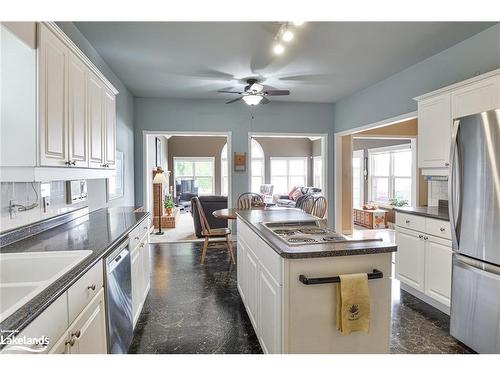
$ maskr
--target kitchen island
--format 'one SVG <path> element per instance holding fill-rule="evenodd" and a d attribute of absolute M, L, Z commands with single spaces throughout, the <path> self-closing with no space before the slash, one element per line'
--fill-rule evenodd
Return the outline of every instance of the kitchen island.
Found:
<path fill-rule="evenodd" d="M 391 254 L 397 250 L 391 231 L 369 231 L 357 235 L 358 242 L 339 242 L 291 245 L 271 231 L 266 223 L 311 223 L 316 218 L 296 209 L 270 209 L 266 210 L 242 210 L 237 212 L 238 254 L 237 276 L 238 280 L 238 289 L 264 353 L 388 353 L 391 329 Z M 369 280 L 371 320 L 369 333 L 359 332 L 343 335 L 336 329 L 335 313 L 336 301 L 335 284 L 328 280 L 316 280 L 350 273 L 365 273 L 374 275 L 374 279 Z"/>

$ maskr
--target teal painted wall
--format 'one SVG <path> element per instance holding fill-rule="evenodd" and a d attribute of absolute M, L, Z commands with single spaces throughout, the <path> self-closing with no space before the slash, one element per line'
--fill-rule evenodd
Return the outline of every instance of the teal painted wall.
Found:
<path fill-rule="evenodd" d="M 134 111 L 135 135 L 135 197 L 137 205 L 143 203 L 143 131 L 232 131 L 232 152 L 248 152 L 248 132 L 312 133 L 328 133 L 329 147 L 330 152 L 328 156 L 329 165 L 331 171 L 333 166 L 333 104 L 323 104 L 279 102 L 273 102 L 264 106 L 250 107 L 242 103 L 226 105 L 223 100 L 194 100 L 172 99 L 136 98 Z M 238 194 L 249 190 L 248 170 L 244 173 L 232 171 L 233 183 L 232 198 L 234 203 Z M 333 174 L 329 173 L 328 180 L 328 186 L 333 188 Z M 329 200 L 333 208 L 333 189 L 328 190 Z"/>
<path fill-rule="evenodd" d="M 338 101 L 334 105 L 334 126 L 335 132 L 346 130 L 390 118 L 416 110 L 417 106 L 413 98 L 420 95 L 492 70 L 500 68 L 500 24 L 497 24 L 471 37 L 376 84 L 355 93 Z"/>

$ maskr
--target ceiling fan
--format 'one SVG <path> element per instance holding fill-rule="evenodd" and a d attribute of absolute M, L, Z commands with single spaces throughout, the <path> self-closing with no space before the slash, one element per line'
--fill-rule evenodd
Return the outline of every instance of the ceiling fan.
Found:
<path fill-rule="evenodd" d="M 280 96 L 289 95 L 291 91 L 287 90 L 266 89 L 264 85 L 260 84 L 256 78 L 250 78 L 246 80 L 247 84 L 242 91 L 237 91 L 219 90 L 218 93 L 226 93 L 237 94 L 241 96 L 237 98 L 229 101 L 225 104 L 233 103 L 242 100 L 247 104 L 253 106 L 259 104 L 266 104 L 271 101 L 266 96 Z"/>

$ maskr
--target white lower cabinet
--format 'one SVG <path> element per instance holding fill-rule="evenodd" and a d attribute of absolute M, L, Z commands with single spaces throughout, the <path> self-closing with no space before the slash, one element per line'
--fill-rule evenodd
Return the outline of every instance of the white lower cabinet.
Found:
<path fill-rule="evenodd" d="M 238 288 L 250 320 L 253 326 L 264 353 L 282 353 L 282 312 L 281 308 L 282 302 L 281 298 L 282 294 L 281 275 L 277 273 L 273 273 L 268 270 L 281 269 L 281 257 L 253 233 L 248 232 L 248 228 L 242 228 L 239 224 L 238 229 L 238 262 L 237 266 Z"/>
<path fill-rule="evenodd" d="M 425 296 L 428 303 L 439 302 L 436 307 L 441 308 L 440 303 L 449 309 L 451 301 L 452 244 L 450 237 L 449 226 L 447 222 L 426 218 L 426 233 L 396 226 L 396 240 L 398 247 L 396 255 L 396 278 L 404 284 L 412 288 L 409 292 L 422 293 L 416 297 Z M 439 227 L 439 232 L 443 237 L 432 235 L 428 232 L 439 233 L 433 227 Z"/>
<path fill-rule="evenodd" d="M 415 231 L 398 228 L 396 232 L 396 241 L 398 245 L 398 250 L 396 254 L 396 275 L 399 280 L 404 282 L 414 288 L 420 291 L 424 291 L 425 244 L 421 233 Z"/>
<path fill-rule="evenodd" d="M 133 326 L 135 327 L 143 307 L 146 298 L 150 288 L 150 259 L 149 236 L 149 216 L 139 224 L 129 235 L 131 253 L 130 251 L 131 267 L 132 305 Z"/>

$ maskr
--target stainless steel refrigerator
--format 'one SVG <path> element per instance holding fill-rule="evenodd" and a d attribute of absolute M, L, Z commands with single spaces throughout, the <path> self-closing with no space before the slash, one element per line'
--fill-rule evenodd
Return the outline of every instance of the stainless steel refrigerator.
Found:
<path fill-rule="evenodd" d="M 449 207 L 453 241 L 453 263 L 450 331 L 453 336 L 474 350 L 480 353 L 500 353 L 500 109 L 459 118 L 454 121 L 453 128 L 449 184 Z"/>

